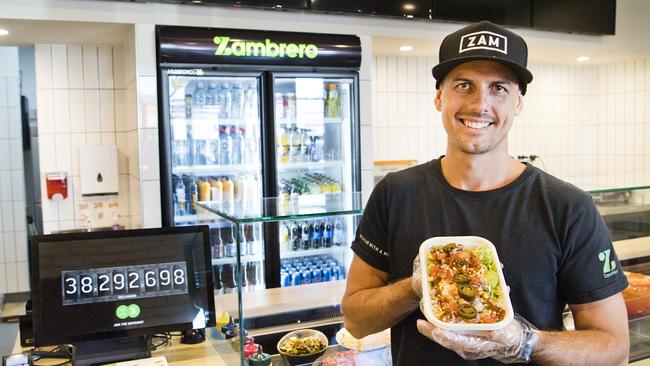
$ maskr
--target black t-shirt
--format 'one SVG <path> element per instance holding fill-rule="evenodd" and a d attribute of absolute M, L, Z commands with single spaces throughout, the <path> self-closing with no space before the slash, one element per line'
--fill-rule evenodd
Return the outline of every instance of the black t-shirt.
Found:
<path fill-rule="evenodd" d="M 501 188 L 479 192 L 465 191 L 452 187 L 443 176 L 439 159 L 395 173 L 389 174 L 377 184 L 368 201 L 351 249 L 364 261 L 377 269 L 388 273 L 392 282 L 412 275 L 412 263 L 422 242 L 430 237 L 471 235 L 484 237 L 495 245 L 501 262 L 514 310 L 541 330 L 562 330 L 562 312 L 565 304 L 579 304 L 604 299 L 627 288 L 627 282 L 616 257 L 608 231 L 589 194 L 530 165 L 515 181 Z M 416 327 L 416 319 L 426 319 L 418 309 L 392 328 L 392 342 L 393 364 L 401 366 L 434 365 L 495 365 L 500 363 L 492 359 L 467 361 L 419 334 Z"/>

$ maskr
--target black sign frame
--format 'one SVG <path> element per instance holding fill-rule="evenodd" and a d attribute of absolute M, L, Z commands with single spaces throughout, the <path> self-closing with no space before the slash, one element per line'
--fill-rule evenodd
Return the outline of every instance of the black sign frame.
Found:
<path fill-rule="evenodd" d="M 161 66 L 169 65 L 190 64 L 202 65 L 213 64 L 280 66 L 297 66 L 351 68 L 358 69 L 361 62 L 361 45 L 358 36 L 320 33 L 306 33 L 271 31 L 173 26 L 159 26 L 156 29 L 159 62 Z"/>

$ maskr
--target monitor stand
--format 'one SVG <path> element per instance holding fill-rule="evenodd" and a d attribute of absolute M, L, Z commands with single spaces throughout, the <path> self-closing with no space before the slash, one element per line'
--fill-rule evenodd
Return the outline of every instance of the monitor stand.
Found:
<path fill-rule="evenodd" d="M 151 336 L 138 336 L 136 337 L 128 337 L 75 343 L 73 352 L 72 361 L 73 366 L 87 366 L 97 364 L 111 363 L 128 360 L 146 358 L 151 357 Z"/>

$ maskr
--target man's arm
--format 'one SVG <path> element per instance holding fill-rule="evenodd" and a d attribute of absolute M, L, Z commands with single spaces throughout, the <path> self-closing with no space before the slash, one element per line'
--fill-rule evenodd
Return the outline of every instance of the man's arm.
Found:
<path fill-rule="evenodd" d="M 627 365 L 629 354 L 629 338 L 627 313 L 622 295 L 618 293 L 605 299 L 587 304 L 568 305 L 573 314 L 576 331 L 552 332 L 540 331 L 540 337 L 533 353 L 533 360 L 537 363 L 544 365 L 588 365 L 599 366 Z"/>
<path fill-rule="evenodd" d="M 354 337 L 358 338 L 381 331 L 394 325 L 403 319 L 418 307 L 419 297 L 412 289 L 410 277 L 388 285 L 388 273 L 378 270 L 371 266 L 355 255 L 351 264 L 348 276 L 346 290 L 342 302 L 342 306 L 345 327 Z"/>

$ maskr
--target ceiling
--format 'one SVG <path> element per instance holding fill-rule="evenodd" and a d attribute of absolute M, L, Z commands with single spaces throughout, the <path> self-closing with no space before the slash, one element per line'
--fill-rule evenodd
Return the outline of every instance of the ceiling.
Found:
<path fill-rule="evenodd" d="M 103 23 L 91 22 L 45 21 L 0 19 L 0 28 L 8 30 L 10 34 L 0 37 L 0 45 L 22 46 L 40 43 L 92 44 L 107 45 L 122 44 L 133 26 L 129 24 Z"/>

